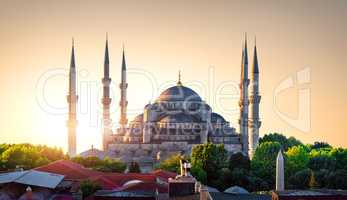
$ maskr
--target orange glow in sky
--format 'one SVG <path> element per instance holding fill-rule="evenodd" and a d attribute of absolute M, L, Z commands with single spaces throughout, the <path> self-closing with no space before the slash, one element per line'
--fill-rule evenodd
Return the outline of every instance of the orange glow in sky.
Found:
<path fill-rule="evenodd" d="M 128 98 L 129 120 L 139 114 L 147 103 L 154 100 L 164 89 L 176 83 L 179 70 L 182 70 L 182 83 L 196 90 L 205 101 L 209 103 L 214 111 L 220 113 L 238 129 L 238 95 L 237 86 L 240 76 L 241 50 L 244 37 L 244 32 L 248 32 L 249 56 L 249 63 L 252 64 L 254 39 L 256 34 L 260 69 L 261 113 L 262 127 L 260 131 L 261 135 L 271 132 L 279 132 L 289 136 L 294 136 L 305 142 L 325 141 L 333 145 L 347 147 L 346 133 L 347 89 L 346 79 L 347 69 L 345 59 L 347 52 L 346 28 L 347 8 L 347 1 L 304 0 L 286 1 L 269 0 L 265 1 L 222 0 L 212 1 L 158 1 L 154 0 L 132 1 L 53 1 L 35 0 L 31 1 L 3 0 L 0 4 L 0 87 L 2 92 L 0 107 L 0 142 L 14 143 L 27 142 L 62 147 L 66 151 L 67 143 L 66 120 L 67 103 L 66 98 L 68 86 L 67 72 L 69 65 L 71 46 L 71 37 L 75 38 L 78 79 L 79 110 L 78 117 L 78 153 L 93 145 L 99 147 L 101 143 L 100 115 L 101 83 L 106 31 L 109 36 L 110 64 L 111 77 L 113 82 L 112 117 L 113 122 L 119 122 L 119 90 L 122 44 L 125 44 L 128 69 Z"/>

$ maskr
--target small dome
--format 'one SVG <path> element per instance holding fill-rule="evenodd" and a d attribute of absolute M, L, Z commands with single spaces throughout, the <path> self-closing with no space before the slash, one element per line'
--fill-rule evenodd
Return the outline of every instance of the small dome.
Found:
<path fill-rule="evenodd" d="M 157 97 L 157 101 L 198 101 L 198 102 L 202 101 L 200 97 L 196 92 L 189 88 L 181 85 L 177 85 L 169 88 L 162 92 L 158 98 Z"/>
<path fill-rule="evenodd" d="M 221 122 L 225 122 L 225 119 L 220 115 L 216 113 L 212 113 L 211 116 L 211 121 L 212 123 Z"/>
<path fill-rule="evenodd" d="M 135 179 L 128 181 L 123 184 L 123 188 L 125 186 L 133 185 L 134 184 L 143 183 L 143 181 Z"/>
<path fill-rule="evenodd" d="M 133 122 L 143 122 L 143 113 L 138 115 L 134 118 Z"/>
<path fill-rule="evenodd" d="M 161 119 L 160 120 L 161 123 L 182 123 L 197 122 L 198 120 L 193 116 L 188 114 L 180 113 L 178 114 L 174 114 L 168 115 L 164 117 Z"/>
<path fill-rule="evenodd" d="M 241 187 L 237 186 L 233 186 L 229 188 L 224 191 L 224 193 L 237 194 L 249 194 L 249 192 L 245 189 Z"/>

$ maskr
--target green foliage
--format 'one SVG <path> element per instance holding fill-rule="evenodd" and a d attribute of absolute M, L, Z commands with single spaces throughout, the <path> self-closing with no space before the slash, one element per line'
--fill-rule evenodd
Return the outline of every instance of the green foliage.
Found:
<path fill-rule="evenodd" d="M 2 144 L 0 147 L 0 153 L 1 151 L 0 157 L 1 161 L 0 162 L 0 170 L 9 170 L 14 169 L 18 167 L 26 169 L 31 169 L 43 165 L 47 164 L 52 161 L 66 158 L 61 149 L 56 148 L 52 148 L 45 146 L 36 146 L 29 144 L 18 144 L 12 145 Z"/>
<path fill-rule="evenodd" d="M 199 166 L 193 165 L 191 169 L 191 174 L 199 181 L 204 184 L 207 184 L 207 173 Z"/>
<path fill-rule="evenodd" d="M 98 190 L 102 189 L 100 185 L 95 182 L 93 182 L 89 180 L 84 180 L 86 181 L 82 181 L 80 185 L 80 188 L 82 192 L 83 199 L 93 194 Z"/>
<path fill-rule="evenodd" d="M 231 186 L 237 185 L 245 188 L 250 191 L 262 191 L 274 189 L 275 185 L 275 177 L 276 161 L 277 155 L 280 149 L 284 150 L 286 188 L 291 189 L 326 188 L 346 189 L 347 171 L 347 149 L 339 148 L 332 148 L 329 144 L 322 142 L 316 142 L 312 145 L 304 145 L 298 140 L 293 137 L 288 138 L 280 134 L 275 133 L 266 135 L 260 139 L 260 143 L 251 161 L 241 153 L 232 154 L 229 158 L 223 146 L 209 143 L 197 146 L 193 148 L 191 156 L 191 162 L 192 166 L 191 173 L 198 180 L 203 183 L 216 188 L 222 191 Z M 159 164 L 159 168 L 171 171 L 179 172 L 179 155 L 175 155 Z"/>
<path fill-rule="evenodd" d="M 237 168 L 242 168 L 247 170 L 248 172 L 250 169 L 250 161 L 248 157 L 243 155 L 241 152 L 239 152 L 231 155 L 229 159 L 229 169 L 232 171 Z"/>
<path fill-rule="evenodd" d="M 169 157 L 161 162 L 156 168 L 165 170 L 177 173 L 180 173 L 180 159 L 184 158 L 183 157 L 182 155 L 178 154 L 174 154 Z"/>
<path fill-rule="evenodd" d="M 330 155 L 336 160 L 336 169 L 342 169 L 347 170 L 347 149 L 339 148 L 335 149 L 333 149 L 330 151 Z"/>
<path fill-rule="evenodd" d="M 325 142 L 314 142 L 314 144 L 310 147 L 313 149 L 328 148 L 332 148 L 332 146 Z"/>
<path fill-rule="evenodd" d="M 281 148 L 281 146 L 279 142 L 262 142 L 258 147 L 255 152 L 254 156 L 251 162 L 251 170 L 254 176 L 258 177 L 262 179 L 270 186 L 274 186 L 275 182 L 276 157 L 278 153 Z M 271 188 L 266 188 L 269 189 L 273 189 Z"/>
<path fill-rule="evenodd" d="M 332 172 L 327 176 L 326 185 L 328 188 L 337 189 L 347 189 L 347 170 L 339 170 Z"/>
<path fill-rule="evenodd" d="M 134 161 L 133 161 L 131 162 L 130 162 L 129 166 L 129 170 L 127 170 L 131 173 L 141 173 L 141 171 L 140 167 L 138 163 Z"/>
<path fill-rule="evenodd" d="M 310 169 L 304 169 L 302 170 L 297 172 L 289 178 L 289 186 L 287 187 L 294 189 L 306 189 L 310 187 L 310 182 L 312 173 Z"/>
<path fill-rule="evenodd" d="M 219 182 L 215 181 L 220 178 L 218 171 L 225 167 L 227 167 L 227 153 L 224 147 L 224 145 L 218 145 L 210 143 L 206 144 L 203 144 L 195 146 L 192 150 L 191 159 L 191 164 L 195 167 L 203 169 L 206 172 L 207 176 L 207 183 L 211 183 L 211 186 L 221 190 L 223 189 L 223 185 L 219 184 Z"/>
<path fill-rule="evenodd" d="M 327 179 L 329 175 L 329 170 L 323 169 L 319 170 L 313 172 L 314 178 L 316 182 L 316 186 L 317 188 L 321 188 L 326 187 L 327 183 Z"/>
<path fill-rule="evenodd" d="M 291 147 L 299 145 L 303 145 L 301 142 L 293 137 L 291 137 L 287 138 L 287 137 L 281 134 L 277 133 L 270 133 L 259 139 L 259 144 L 266 142 L 277 142 L 281 144 L 282 149 L 286 151 Z"/>
<path fill-rule="evenodd" d="M 101 159 L 97 157 L 89 157 L 85 158 L 78 156 L 71 159 L 72 161 L 82 165 L 87 168 L 90 168 L 98 171 L 107 172 L 113 172 L 122 173 L 124 172 L 126 168 L 126 164 L 116 159 L 111 159 L 107 157 L 103 159 Z"/>
<path fill-rule="evenodd" d="M 331 170 L 335 170 L 337 162 L 335 157 L 333 156 L 332 155 L 330 151 L 322 150 L 323 149 L 316 150 L 318 149 L 312 149 L 309 156 L 310 158 L 309 163 L 308 165 L 310 169 L 315 170 L 326 169 Z"/>
<path fill-rule="evenodd" d="M 294 172 L 297 172 L 305 169 L 308 167 L 309 159 L 309 153 L 304 146 L 300 145 L 298 146 L 294 146 L 288 149 L 289 150 L 285 153 L 286 155 L 286 169 L 289 174 L 289 176 L 296 173 Z"/>

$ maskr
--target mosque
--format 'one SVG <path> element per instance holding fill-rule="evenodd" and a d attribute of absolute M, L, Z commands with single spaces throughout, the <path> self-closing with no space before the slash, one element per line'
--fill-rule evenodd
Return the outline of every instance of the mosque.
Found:
<path fill-rule="evenodd" d="M 259 71 L 256 44 L 254 48 L 253 62 L 249 79 L 247 39 L 245 40 L 242 52 L 240 91 L 240 97 L 239 106 L 240 110 L 239 127 L 238 131 L 226 120 L 220 115 L 212 111 L 212 109 L 196 92 L 182 84 L 180 74 L 176 85 L 164 90 L 154 102 L 144 106 L 143 113 L 136 116 L 133 120 L 128 123 L 127 114 L 127 90 L 128 86 L 127 81 L 127 70 L 125 54 L 123 50 L 121 69 L 120 98 L 120 115 L 119 128 L 112 131 L 110 113 L 110 105 L 112 100 L 110 97 L 110 82 L 111 84 L 108 44 L 108 40 L 106 39 L 105 55 L 104 62 L 104 77 L 102 78 L 103 90 L 102 104 L 103 108 L 102 151 L 94 149 L 87 150 L 79 155 L 85 156 L 96 155 L 100 157 L 107 156 L 120 159 L 125 162 L 137 161 L 142 166 L 151 166 L 155 163 L 177 153 L 184 154 L 189 154 L 195 145 L 207 143 L 224 144 L 226 150 L 231 153 L 236 152 L 241 152 L 248 156 L 252 157 L 258 144 L 259 130 L 261 123 L 259 116 L 259 105 L 261 97 L 259 94 Z M 76 128 L 77 124 L 76 105 L 78 101 L 78 97 L 76 91 L 76 68 L 74 50 L 73 44 L 71 58 L 69 80 L 69 92 L 67 99 L 69 106 L 69 117 L 67 121 L 68 133 L 68 153 L 71 157 L 76 155 Z"/>

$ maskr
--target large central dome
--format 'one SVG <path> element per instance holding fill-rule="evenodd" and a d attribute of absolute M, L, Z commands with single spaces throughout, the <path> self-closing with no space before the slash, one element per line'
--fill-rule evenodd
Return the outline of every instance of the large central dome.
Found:
<path fill-rule="evenodd" d="M 202 101 L 200 97 L 196 92 L 189 88 L 178 84 L 179 85 L 175 86 L 169 88 L 162 92 L 158 98 L 157 97 L 157 101 L 196 101 L 200 102 Z"/>

